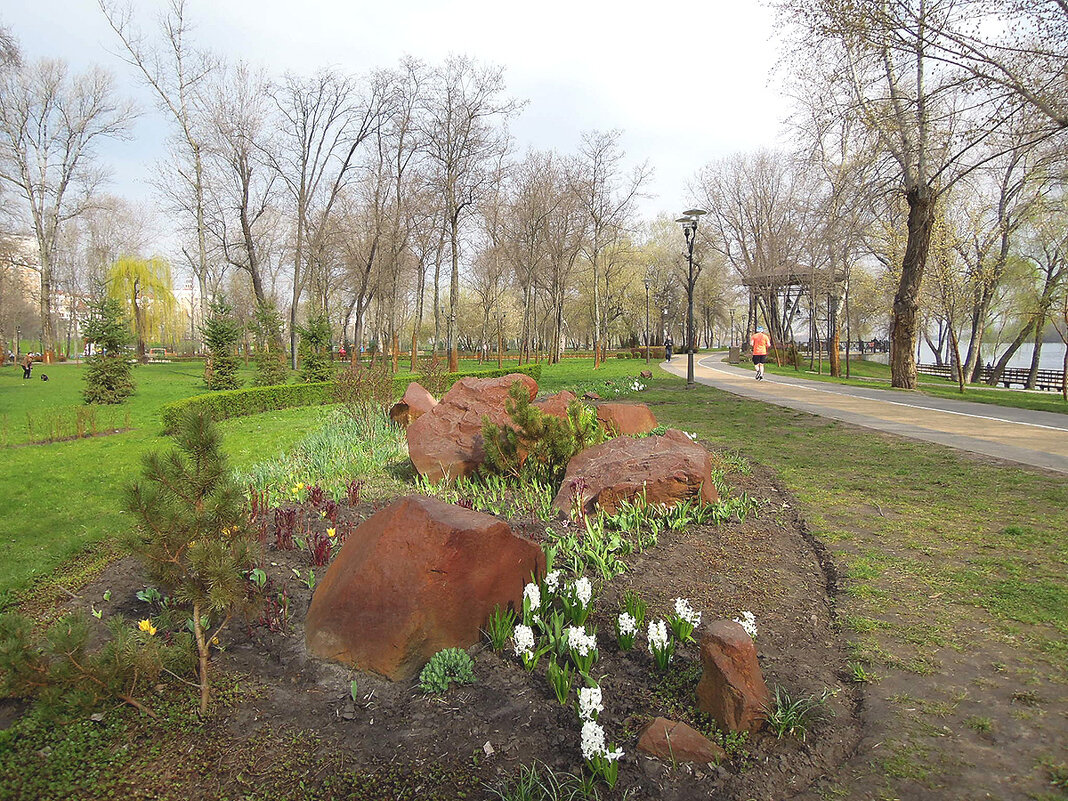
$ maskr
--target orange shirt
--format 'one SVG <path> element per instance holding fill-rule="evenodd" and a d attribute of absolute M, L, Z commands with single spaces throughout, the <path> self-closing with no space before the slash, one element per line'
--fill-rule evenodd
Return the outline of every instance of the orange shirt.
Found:
<path fill-rule="evenodd" d="M 770 338 L 764 332 L 756 332 L 751 337 L 751 342 L 753 355 L 767 355 L 767 348 L 771 343 Z"/>

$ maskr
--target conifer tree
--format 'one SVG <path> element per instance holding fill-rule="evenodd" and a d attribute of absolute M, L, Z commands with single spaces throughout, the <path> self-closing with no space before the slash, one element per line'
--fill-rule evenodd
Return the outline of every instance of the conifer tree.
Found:
<path fill-rule="evenodd" d="M 88 359 L 88 368 L 84 376 L 83 399 L 86 404 L 115 404 L 124 402 L 135 390 L 131 377 L 131 369 L 125 349 L 130 339 L 128 322 L 118 301 L 111 298 L 104 298 L 90 305 L 89 319 L 83 325 L 84 336 L 94 347 L 93 354 Z"/>
<path fill-rule="evenodd" d="M 251 327 L 257 339 L 257 372 L 253 382 L 253 386 L 273 386 L 287 383 L 289 373 L 282 337 L 282 322 L 275 308 L 267 303 L 258 307 Z"/>
<path fill-rule="evenodd" d="M 325 315 L 320 313 L 310 318 L 305 326 L 298 326 L 297 330 L 300 337 L 299 351 L 301 380 L 307 383 L 327 381 L 333 377 L 334 370 L 331 361 L 330 347 L 332 334 L 329 322 Z"/>
<path fill-rule="evenodd" d="M 226 390 L 239 388 L 241 382 L 237 379 L 238 360 L 235 354 L 235 349 L 241 337 L 241 329 L 233 316 L 233 308 L 225 299 L 220 297 L 209 303 L 209 314 L 203 329 L 205 343 L 209 351 L 209 356 L 205 368 L 205 382 L 210 390 Z"/>
<path fill-rule="evenodd" d="M 225 456 L 220 449 L 221 438 L 209 414 L 191 412 L 181 419 L 175 438 L 178 448 L 167 453 L 153 452 L 145 456 L 142 480 L 129 486 L 126 507 L 136 515 L 138 524 L 133 548 L 144 561 L 151 578 L 167 590 L 174 601 L 190 613 L 199 663 L 202 715 L 206 715 L 209 696 L 208 662 L 213 641 L 234 615 L 249 615 L 257 605 L 255 585 L 246 578 L 257 562 L 258 549 L 248 527 L 243 495 L 232 479 Z"/>

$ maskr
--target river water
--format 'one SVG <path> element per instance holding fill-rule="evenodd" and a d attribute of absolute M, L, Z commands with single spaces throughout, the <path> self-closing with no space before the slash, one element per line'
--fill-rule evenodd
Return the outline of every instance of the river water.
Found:
<path fill-rule="evenodd" d="M 1039 365 L 1040 369 L 1062 370 L 1065 347 L 1064 342 L 1054 342 L 1046 341 L 1042 346 Z M 1033 346 L 1029 343 L 1022 346 L 1008 362 L 1007 367 L 1030 368 Z M 1003 344 L 998 348 L 988 344 L 984 344 L 982 350 L 984 362 L 995 363 L 998 357 L 1006 351 L 1007 345 Z M 935 363 L 934 354 L 924 341 L 919 349 L 919 358 L 922 363 Z M 965 347 L 962 342 L 962 358 L 966 353 Z"/>

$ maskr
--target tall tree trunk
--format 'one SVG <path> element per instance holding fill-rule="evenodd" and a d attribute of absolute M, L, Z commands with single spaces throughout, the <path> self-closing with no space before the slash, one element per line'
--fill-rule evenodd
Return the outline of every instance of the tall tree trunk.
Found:
<path fill-rule="evenodd" d="M 929 250 L 935 210 L 935 199 L 929 187 L 922 184 L 907 191 L 906 198 L 908 205 L 908 233 L 900 280 L 893 304 L 893 314 L 891 322 L 891 350 L 890 359 L 892 387 L 914 389 L 916 385 L 916 353 L 918 330 L 919 295 Z"/>
<path fill-rule="evenodd" d="M 449 326 L 448 336 L 449 342 L 449 371 L 453 373 L 458 372 L 458 316 L 459 284 L 458 249 L 458 218 L 454 216 L 450 221 L 451 264 Z"/>
<path fill-rule="evenodd" d="M 1010 360 L 1019 349 L 1030 334 L 1034 328 L 1035 322 L 1033 317 L 1020 331 L 1004 353 L 998 360 L 986 381 L 989 386 L 995 386 L 999 383 L 1000 379 Z"/>
<path fill-rule="evenodd" d="M 1043 330 L 1045 326 L 1045 315 L 1040 313 L 1036 318 L 1032 357 L 1025 388 L 1032 391 L 1035 387 L 1040 361 L 1043 340 Z"/>

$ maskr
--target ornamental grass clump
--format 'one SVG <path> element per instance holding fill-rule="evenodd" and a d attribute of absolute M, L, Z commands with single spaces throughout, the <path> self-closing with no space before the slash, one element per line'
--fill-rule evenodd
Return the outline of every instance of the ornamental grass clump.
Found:
<path fill-rule="evenodd" d="M 687 599 L 677 598 L 674 601 L 674 613 L 668 617 L 668 622 L 675 637 L 678 642 L 689 642 L 693 640 L 693 630 L 700 625 L 701 613 L 694 611 Z"/>
<path fill-rule="evenodd" d="M 425 694 L 443 694 L 449 689 L 452 683 L 465 684 L 471 684 L 475 682 L 472 659 L 462 648 L 447 648 L 436 653 L 430 660 L 420 673 L 419 686 Z"/>
<path fill-rule="evenodd" d="M 516 614 L 511 608 L 503 609 L 498 604 L 487 621 L 484 631 L 489 641 L 493 651 L 499 653 L 503 651 L 507 643 L 513 636 L 516 618 Z"/>
<path fill-rule="evenodd" d="M 676 643 L 669 633 L 669 628 L 664 620 L 654 622 L 650 620 L 647 632 L 648 646 L 650 654 L 652 655 L 659 670 L 663 671 L 667 669 L 673 657 L 676 647 Z"/>
<path fill-rule="evenodd" d="M 201 696 L 200 715 L 206 715 L 209 697 L 209 659 L 212 642 L 236 614 L 249 618 L 259 605 L 259 591 L 249 577 L 260 556 L 244 505 L 244 493 L 231 477 L 218 430 L 208 414 L 194 413 L 183 416 L 174 437 L 178 448 L 167 453 L 151 452 L 145 456 L 141 480 L 127 487 L 126 506 L 137 522 L 132 547 L 144 562 L 149 577 L 170 596 L 170 607 L 179 607 L 190 614 L 198 658 Z"/>

